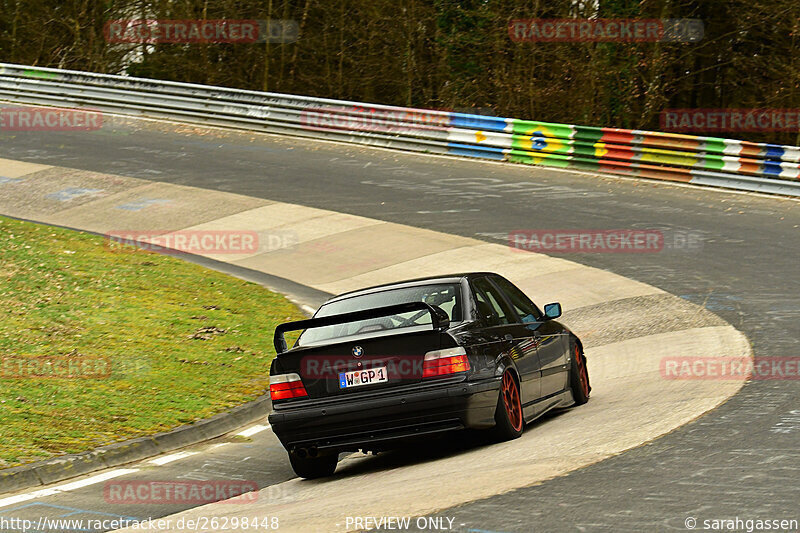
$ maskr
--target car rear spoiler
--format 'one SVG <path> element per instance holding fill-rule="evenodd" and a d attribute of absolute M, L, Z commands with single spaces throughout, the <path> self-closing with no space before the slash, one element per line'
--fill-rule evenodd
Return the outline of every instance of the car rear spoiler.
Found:
<path fill-rule="evenodd" d="M 311 328 L 328 326 L 388 316 L 415 311 L 428 311 L 432 318 L 432 325 L 434 330 L 439 330 L 447 328 L 450 322 L 448 314 L 440 307 L 422 302 L 408 302 L 410 303 L 399 304 L 371 309 L 323 317 L 290 322 L 279 325 L 275 330 L 274 337 L 274 345 L 277 355 L 287 351 L 287 346 L 284 336 L 285 332 L 303 330 Z"/>

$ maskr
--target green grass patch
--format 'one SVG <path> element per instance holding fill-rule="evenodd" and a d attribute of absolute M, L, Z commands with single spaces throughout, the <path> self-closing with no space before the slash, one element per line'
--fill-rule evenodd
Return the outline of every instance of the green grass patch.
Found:
<path fill-rule="evenodd" d="M 261 396 L 268 388 L 269 363 L 275 355 L 271 340 L 275 325 L 304 317 L 300 311 L 282 296 L 256 285 L 170 257 L 128 247 L 123 251 L 113 247 L 102 237 L 0 217 L 0 464 L 3 468 L 64 454 L 81 452 L 109 443 L 158 432 L 196 421 Z"/>

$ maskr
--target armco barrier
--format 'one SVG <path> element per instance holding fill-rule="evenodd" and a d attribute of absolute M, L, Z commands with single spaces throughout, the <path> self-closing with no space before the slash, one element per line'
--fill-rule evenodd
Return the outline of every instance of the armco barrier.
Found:
<path fill-rule="evenodd" d="M 115 114 L 141 116 L 362 144 L 389 148 L 585 170 L 781 194 L 800 196 L 800 147 L 755 143 L 728 139 L 611 128 L 600 128 L 352 102 L 101 74 L 0 63 L 0 100 L 35 105 L 60 106 L 84 106 Z"/>

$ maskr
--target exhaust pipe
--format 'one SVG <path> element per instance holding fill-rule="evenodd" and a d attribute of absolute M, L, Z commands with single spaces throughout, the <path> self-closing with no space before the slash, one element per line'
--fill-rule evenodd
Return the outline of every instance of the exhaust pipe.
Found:
<path fill-rule="evenodd" d="M 308 456 L 312 458 L 314 458 L 318 456 L 318 450 L 316 446 L 311 446 L 307 451 Z"/>
<path fill-rule="evenodd" d="M 307 457 L 307 450 L 304 448 L 296 448 L 295 450 L 295 454 L 301 459 L 303 459 Z"/>

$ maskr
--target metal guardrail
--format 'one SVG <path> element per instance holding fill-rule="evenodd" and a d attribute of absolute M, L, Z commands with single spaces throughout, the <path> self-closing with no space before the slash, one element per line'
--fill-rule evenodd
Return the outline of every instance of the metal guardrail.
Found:
<path fill-rule="evenodd" d="M 748 142 L 728 139 L 611 128 L 600 128 L 371 104 L 201 85 L 0 63 L 0 100 L 34 105 L 90 107 L 107 113 L 148 117 L 361 144 L 397 149 L 567 168 L 724 187 L 745 190 L 800 196 L 800 147 Z"/>

